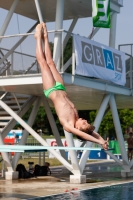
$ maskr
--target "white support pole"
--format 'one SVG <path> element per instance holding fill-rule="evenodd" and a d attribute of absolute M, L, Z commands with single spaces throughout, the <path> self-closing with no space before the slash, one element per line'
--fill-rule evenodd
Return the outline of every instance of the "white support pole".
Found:
<path fill-rule="evenodd" d="M 38 15 L 40 23 L 43 22 L 43 18 L 41 10 L 40 5 L 38 0 L 35 0 L 35 3 Z"/>
<path fill-rule="evenodd" d="M 14 111 L 1 100 L 0 101 L 0 106 L 10 114 L 15 120 L 21 124 L 21 126 L 22 126 L 39 142 L 44 146 L 49 146 L 47 142 L 40 137 L 30 126 L 17 115 Z M 71 165 L 60 155 L 54 150 L 50 150 L 52 149 L 48 150 L 62 163 L 65 167 L 73 173 L 73 169 Z"/>
<path fill-rule="evenodd" d="M 12 5 L 7 15 L 3 25 L 1 29 L 0 30 L 0 36 L 3 36 L 6 30 L 11 19 L 14 12 L 19 1 L 20 0 L 14 0 Z M 1 37 L 0 41 L 0 43 L 2 39 Z"/>
<path fill-rule="evenodd" d="M 117 14 L 115 11 L 113 14 L 112 12 L 111 19 L 111 26 L 110 31 L 109 44 L 110 47 L 115 48 L 116 33 L 116 26 L 117 18 Z"/>
<path fill-rule="evenodd" d="M 58 146 L 63 146 L 60 136 L 60 135 L 57 128 L 54 118 L 51 111 L 47 100 L 45 96 L 42 98 L 42 99 L 44 106 L 45 110 L 47 114 L 48 119 L 51 126 L 52 130 L 53 133 L 57 142 Z M 60 151 L 61 155 L 67 160 L 65 151 Z"/>
<path fill-rule="evenodd" d="M 3 159 L 2 164 L 1 177 L 4 178 L 5 178 L 5 163 Z"/>
<path fill-rule="evenodd" d="M 72 84 L 74 82 L 75 68 L 75 55 L 74 42 L 74 38 L 72 44 L 73 44 L 72 47 Z"/>
<path fill-rule="evenodd" d="M 11 171 L 12 173 L 13 170 L 10 159 L 9 158 L 9 154 L 6 152 L 1 152 L 4 163 L 5 163 L 8 170 L 9 171 Z M 1 134 L 0 135 L 0 145 L 4 145 L 4 144 Z"/>
<path fill-rule="evenodd" d="M 32 110 L 32 111 L 28 120 L 28 125 L 32 127 L 33 124 L 38 110 L 41 102 L 41 97 L 38 97 L 35 103 L 34 102 L 34 106 Z M 24 130 L 22 137 L 20 141 L 19 145 L 23 145 L 25 144 L 29 134 L 27 130 Z M 15 153 L 14 157 L 13 158 L 12 163 L 13 169 L 15 169 L 19 159 L 21 155 L 21 153 Z"/>
<path fill-rule="evenodd" d="M 73 165 L 74 174 L 77 175 L 81 175 L 80 169 L 77 157 L 77 152 L 74 150 L 69 150 L 71 161 L 72 167 Z M 73 138 L 72 133 L 70 133 L 64 130 L 64 131 L 66 138 L 68 146 L 72 147 L 76 146 L 74 144 L 74 142 Z"/>
<path fill-rule="evenodd" d="M 123 164 L 129 166 L 129 163 L 127 155 L 125 146 L 124 141 L 123 135 L 122 132 L 119 118 L 117 109 L 115 99 L 113 94 L 112 94 L 109 102 L 110 104 L 110 106 L 112 114 L 115 127 L 118 141 L 120 146 L 121 154 L 122 154 Z"/>
<path fill-rule="evenodd" d="M 8 50 L 8 52 L 4 57 L 0 59 L 0 66 L 4 61 L 4 60 L 8 58 L 10 55 L 11 54 L 12 54 L 15 49 L 29 36 L 27 35 L 25 36 L 24 36 L 11 48 L 9 52 Z M 39 22 L 35 23 L 35 25 L 26 33 L 29 33 L 33 31 L 38 23 Z"/>
<path fill-rule="evenodd" d="M 130 81 L 130 88 L 132 91 L 133 85 L 132 73 L 133 71 L 133 61 L 132 48 L 133 46 L 131 44 L 131 51 L 130 64 L 130 73 L 129 71 L 130 75 L 129 73 Z"/>
<path fill-rule="evenodd" d="M 13 75 L 13 70 L 14 58 L 14 53 L 12 53 L 11 56 L 11 75 Z"/>
<path fill-rule="evenodd" d="M 110 94 L 109 94 L 105 96 L 103 100 L 99 109 L 98 113 L 94 122 L 95 130 L 98 131 L 100 124 L 102 120 L 107 106 L 110 98 Z M 85 168 L 86 162 L 88 158 L 90 152 L 88 151 L 84 151 L 80 160 L 79 164 L 82 172 L 83 172 L 84 168 Z M 87 147 L 92 146 L 92 143 L 89 142 L 89 144 L 87 141 L 86 146 Z"/>
<path fill-rule="evenodd" d="M 60 63 L 61 47 L 62 37 L 62 33 L 55 33 L 54 43 L 53 58 L 54 61 L 58 71 L 60 71 Z M 55 29 L 55 31 L 60 30 L 58 29 L 62 29 L 63 25 L 63 21 L 64 9 L 64 0 L 57 0 L 56 11 Z"/>

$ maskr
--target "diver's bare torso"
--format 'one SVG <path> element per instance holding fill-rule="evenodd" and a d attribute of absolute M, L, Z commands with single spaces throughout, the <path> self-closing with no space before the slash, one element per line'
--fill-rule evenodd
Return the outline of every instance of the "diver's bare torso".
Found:
<path fill-rule="evenodd" d="M 73 103 L 68 99 L 66 92 L 61 90 L 56 90 L 58 91 L 53 91 L 49 96 L 49 97 L 52 101 L 54 105 L 55 109 L 61 124 L 62 124 L 63 128 L 65 124 L 68 123 L 73 127 L 75 126 L 75 123 L 78 118 L 79 118 L 78 115 L 76 108 L 75 108 Z M 68 130 L 67 130 L 64 128 L 66 131 L 70 131 Z"/>

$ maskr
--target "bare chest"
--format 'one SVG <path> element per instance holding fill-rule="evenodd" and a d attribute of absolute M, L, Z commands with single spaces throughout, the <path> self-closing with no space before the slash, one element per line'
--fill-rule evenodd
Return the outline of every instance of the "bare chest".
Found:
<path fill-rule="evenodd" d="M 70 105 L 68 103 L 66 104 L 62 105 L 64 104 L 62 104 L 56 107 L 55 107 L 57 115 L 58 115 L 60 122 L 65 121 L 69 122 L 70 124 L 70 121 L 73 125 L 76 119 L 76 115 L 74 111 L 74 108 Z"/>
<path fill-rule="evenodd" d="M 53 94 L 52 99 L 52 100 L 54 104 L 55 109 L 61 124 L 63 125 L 63 124 L 67 122 L 68 123 L 72 125 L 73 127 L 75 123 L 75 122 L 78 117 L 78 114 L 76 108 L 75 108 L 73 103 L 68 99 L 66 93 L 62 92 L 63 91 L 58 91 L 58 92 Z"/>

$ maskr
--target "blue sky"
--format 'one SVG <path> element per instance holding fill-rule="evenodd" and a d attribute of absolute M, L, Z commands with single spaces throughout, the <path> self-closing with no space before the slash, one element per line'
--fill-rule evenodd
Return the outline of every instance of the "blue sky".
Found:
<path fill-rule="evenodd" d="M 133 18 L 133 0 L 124 0 L 124 7 L 121 8 L 121 12 L 122 13 L 118 14 L 117 21 L 117 26 L 116 45 L 116 49 L 117 49 L 119 44 L 132 43 L 133 43 L 133 22 L 132 24 Z M 20 33 L 26 33 L 29 28 L 35 23 L 34 20 L 29 19 L 22 16 L 14 14 L 11 20 L 5 35 L 15 34 L 19 33 L 19 29 L 20 29 Z M 92 29 L 92 18 L 86 18 L 82 19 L 79 19 L 77 24 L 73 32 L 82 36 L 86 36 L 86 37 L 91 33 Z M 108 45 L 109 41 L 109 29 L 101 29 L 92 40 L 97 41 L 106 45 Z M 0 27 L 2 27 L 4 21 L 7 14 L 7 11 L 2 9 L 0 9 Z M 69 21 L 65 21 L 63 25 L 63 29 L 68 30 L 69 26 L 70 26 L 71 20 Z M 49 23 L 47 24 L 48 30 L 54 30 L 55 24 L 53 23 Z M 18 29 L 17 18 L 18 17 L 19 23 L 19 27 Z M 1 43 L 2 46 L 6 44 L 5 43 Z M 16 39 L 12 40 L 13 41 Z"/>

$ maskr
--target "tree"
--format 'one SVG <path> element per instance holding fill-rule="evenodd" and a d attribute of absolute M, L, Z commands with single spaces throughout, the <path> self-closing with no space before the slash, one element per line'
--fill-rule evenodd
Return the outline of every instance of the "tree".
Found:
<path fill-rule="evenodd" d="M 131 109 L 121 109 L 122 110 L 119 110 L 120 121 L 122 128 L 123 133 L 127 128 L 132 127 L 133 127 L 133 110 Z"/>

